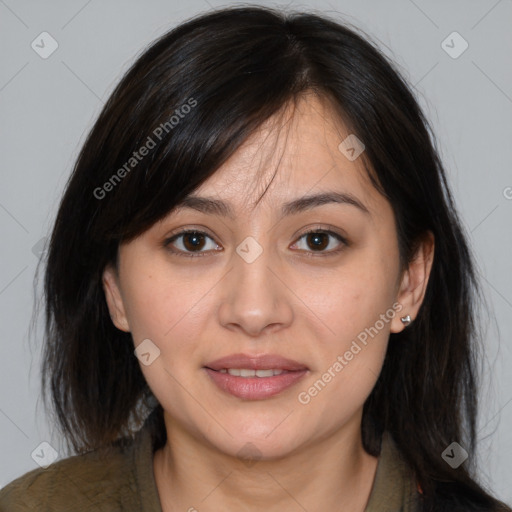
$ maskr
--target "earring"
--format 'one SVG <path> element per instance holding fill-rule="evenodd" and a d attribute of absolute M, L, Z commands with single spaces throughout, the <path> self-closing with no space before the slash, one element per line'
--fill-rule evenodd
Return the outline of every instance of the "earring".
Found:
<path fill-rule="evenodd" d="M 401 317 L 402 324 L 406 325 L 410 324 L 412 320 L 411 319 L 410 315 L 405 315 L 407 316 Z"/>

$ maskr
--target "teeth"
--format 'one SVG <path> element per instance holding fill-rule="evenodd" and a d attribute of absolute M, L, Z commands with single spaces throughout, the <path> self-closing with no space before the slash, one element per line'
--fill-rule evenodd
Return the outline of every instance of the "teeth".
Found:
<path fill-rule="evenodd" d="M 242 377 L 259 377 L 261 378 L 266 377 L 270 377 L 282 374 L 285 371 L 281 369 L 265 369 L 261 370 L 245 369 L 234 369 L 224 369 L 218 370 L 222 373 L 229 373 L 230 375 Z"/>
<path fill-rule="evenodd" d="M 282 373 L 282 370 L 275 370 L 269 369 L 267 370 L 256 370 L 255 373 L 257 377 L 270 377 L 276 375 L 280 375 L 278 374 Z"/>

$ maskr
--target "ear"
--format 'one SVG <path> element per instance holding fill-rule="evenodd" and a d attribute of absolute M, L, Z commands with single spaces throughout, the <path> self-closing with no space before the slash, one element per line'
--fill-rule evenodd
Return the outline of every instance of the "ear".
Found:
<path fill-rule="evenodd" d="M 126 332 L 130 332 L 129 326 L 125 311 L 123 300 L 120 291 L 117 270 L 110 265 L 108 265 L 104 270 L 102 277 L 103 288 L 111 318 L 115 326 L 119 329 Z"/>
<path fill-rule="evenodd" d="M 418 246 L 412 259 L 408 267 L 403 273 L 396 300 L 402 305 L 400 313 L 394 317 L 391 323 L 391 332 L 396 333 L 402 331 L 406 326 L 400 318 L 409 315 L 413 322 L 416 317 L 420 307 L 423 301 L 429 278 L 434 256 L 434 250 L 435 244 L 433 232 L 428 231 L 418 242 Z"/>

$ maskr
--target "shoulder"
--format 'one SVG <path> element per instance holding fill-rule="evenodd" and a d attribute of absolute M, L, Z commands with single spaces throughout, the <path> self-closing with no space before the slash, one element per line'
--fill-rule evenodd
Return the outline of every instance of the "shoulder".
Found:
<path fill-rule="evenodd" d="M 132 503 L 136 498 L 136 485 L 133 467 L 132 446 L 123 448 L 117 447 L 93 451 L 80 455 L 76 455 L 57 461 L 45 469 L 41 468 L 30 471 L 16 479 L 0 490 L 0 512 L 19 512 L 37 510 L 41 512 L 52 511 L 84 510 L 107 511 L 136 510 Z"/>

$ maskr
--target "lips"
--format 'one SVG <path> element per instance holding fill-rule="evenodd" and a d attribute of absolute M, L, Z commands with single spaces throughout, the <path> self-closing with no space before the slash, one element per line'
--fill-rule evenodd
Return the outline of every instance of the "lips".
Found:
<path fill-rule="evenodd" d="M 275 370 L 298 371 L 309 369 L 305 365 L 296 361 L 282 357 L 276 354 L 265 354 L 257 356 L 252 356 L 240 353 L 230 355 L 208 363 L 204 367 L 218 371 L 224 369 L 241 369 L 264 370 L 270 369 Z"/>
<path fill-rule="evenodd" d="M 247 400 L 260 400 L 272 397 L 291 387 L 308 374 L 308 367 L 298 362 L 273 354 L 268 354 L 257 356 L 251 356 L 243 354 L 235 354 L 210 362 L 203 368 L 216 386 L 222 391 L 236 397 Z M 258 370 L 258 375 L 251 375 Z M 266 372 L 262 370 L 272 370 L 272 372 Z"/>

